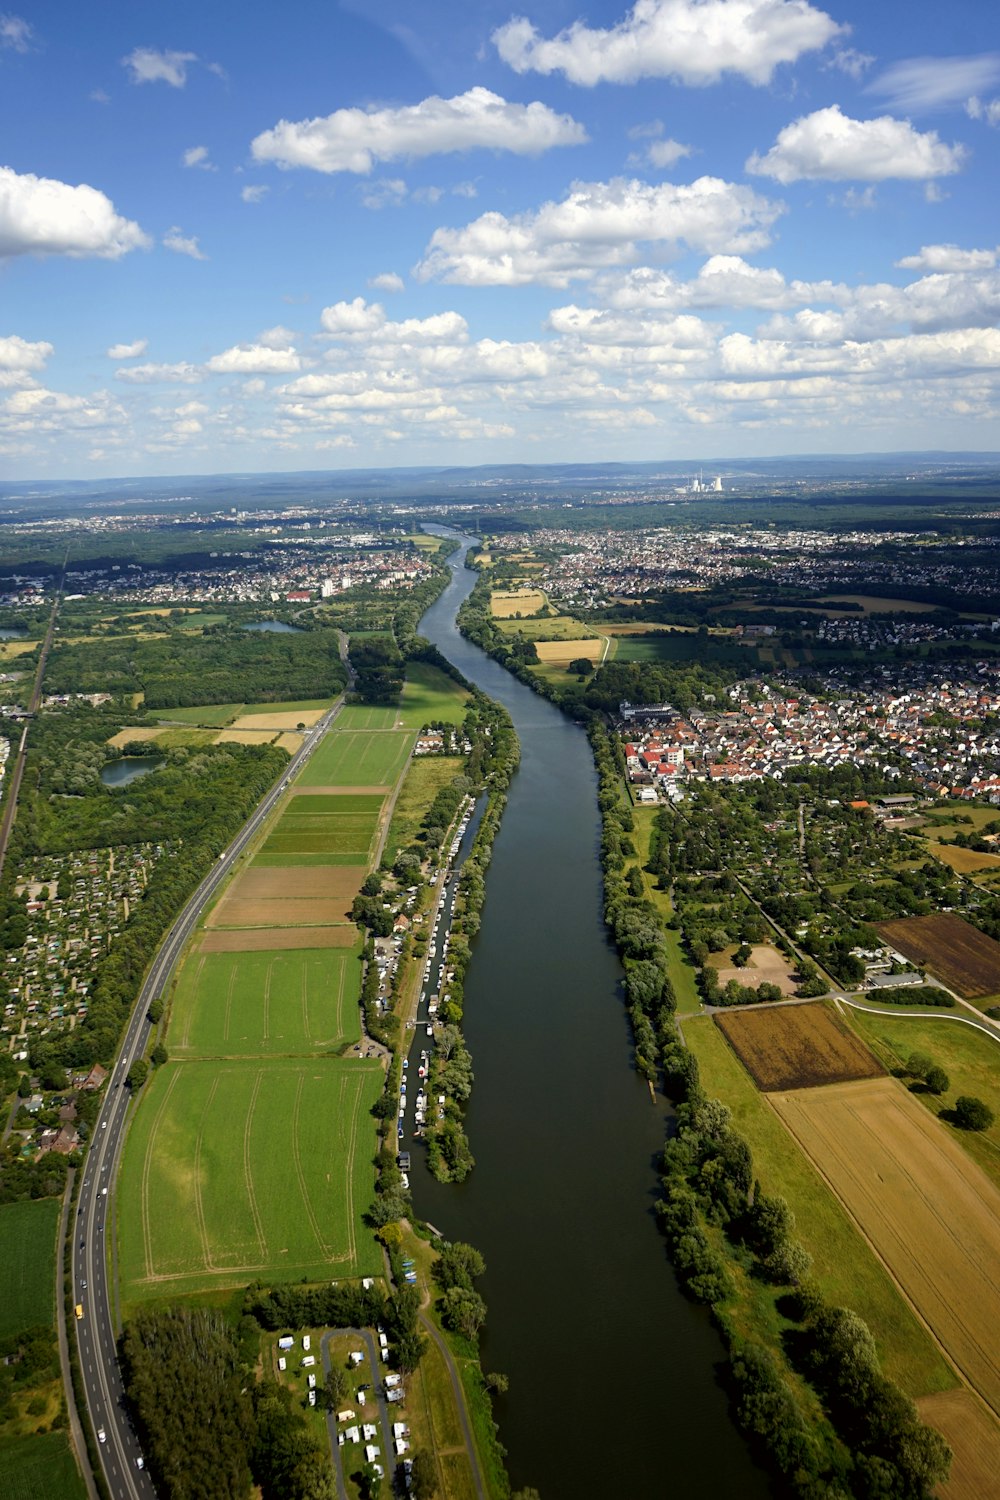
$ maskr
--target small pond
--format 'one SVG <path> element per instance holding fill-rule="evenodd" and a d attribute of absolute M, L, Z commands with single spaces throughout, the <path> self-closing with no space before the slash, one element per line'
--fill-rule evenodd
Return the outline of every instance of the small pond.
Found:
<path fill-rule="evenodd" d="M 244 625 L 243 628 L 248 631 L 274 633 L 300 633 L 297 627 L 275 620 L 265 620 Z"/>
<path fill-rule="evenodd" d="M 100 775 L 103 785 L 111 787 L 119 787 L 128 785 L 133 781 L 161 767 L 165 762 L 162 756 L 149 755 L 125 757 L 108 763 L 101 769 Z"/>

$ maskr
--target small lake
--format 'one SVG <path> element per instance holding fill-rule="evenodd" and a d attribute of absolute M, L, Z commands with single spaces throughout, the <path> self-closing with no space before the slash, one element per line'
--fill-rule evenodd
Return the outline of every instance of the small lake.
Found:
<path fill-rule="evenodd" d="M 120 787 L 128 785 L 133 781 L 160 768 L 165 762 L 163 757 L 151 755 L 126 757 L 108 763 L 101 769 L 100 776 L 102 783 L 109 787 Z"/>
<path fill-rule="evenodd" d="M 0 627 L 0 640 L 14 639 L 19 640 L 26 639 L 27 633 L 25 629 Z"/>
<path fill-rule="evenodd" d="M 283 622 L 274 620 L 266 620 L 243 625 L 244 630 L 255 632 L 276 633 L 301 633 L 298 628 Z"/>

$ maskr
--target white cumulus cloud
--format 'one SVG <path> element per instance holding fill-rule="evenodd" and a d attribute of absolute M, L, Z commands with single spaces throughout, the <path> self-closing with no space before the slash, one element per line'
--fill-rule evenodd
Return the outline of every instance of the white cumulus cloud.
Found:
<path fill-rule="evenodd" d="M 294 373 L 301 369 L 301 359 L 293 348 L 270 348 L 263 344 L 235 346 L 209 359 L 206 368 L 213 373 L 257 375 Z"/>
<path fill-rule="evenodd" d="M 953 244 L 937 244 L 922 247 L 918 253 L 900 259 L 895 264 L 898 268 L 936 272 L 962 272 L 989 269 L 996 265 L 998 252 L 994 249 L 964 249 Z"/>
<path fill-rule="evenodd" d="M 196 383 L 202 379 L 201 371 L 193 364 L 184 361 L 175 363 L 148 363 L 137 366 L 123 367 L 116 371 L 116 379 L 131 384 L 146 384 L 165 383 L 188 384 Z"/>
<path fill-rule="evenodd" d="M 0 370 L 23 373 L 40 371 L 54 351 L 52 344 L 44 341 L 33 342 L 27 341 L 17 335 L 0 336 Z"/>
<path fill-rule="evenodd" d="M 176 253 L 184 255 L 196 260 L 203 261 L 208 258 L 201 249 L 196 236 L 185 236 L 178 226 L 173 226 L 163 237 L 162 243 L 164 247 Z"/>
<path fill-rule="evenodd" d="M 488 212 L 462 229 L 438 228 L 416 273 L 423 280 L 434 278 L 466 285 L 523 285 L 535 282 L 560 287 L 602 268 L 633 262 L 640 244 L 681 245 L 708 253 L 755 251 L 769 243 L 768 229 L 784 208 L 747 187 L 703 176 L 689 185 L 651 185 L 635 180 L 615 179 L 606 183 L 577 183 L 562 202 L 548 202 L 535 212 L 508 218 L 498 212 Z"/>
<path fill-rule="evenodd" d="M 109 347 L 106 351 L 106 355 L 109 359 L 116 360 L 135 358 L 145 353 L 148 346 L 148 339 L 139 339 L 131 343 L 117 343 Z"/>
<path fill-rule="evenodd" d="M 241 191 L 241 198 L 244 203 L 255 204 L 260 203 L 269 191 L 268 185 L 245 185 Z"/>
<path fill-rule="evenodd" d="M 944 144 L 935 131 L 919 132 L 908 121 L 887 116 L 861 121 L 845 116 L 838 105 L 832 105 L 796 120 L 781 130 L 773 147 L 764 155 L 753 153 L 746 165 L 749 172 L 772 177 L 784 185 L 802 179 L 882 181 L 890 178 L 924 180 L 960 171 L 966 155 L 964 146 Z"/>
<path fill-rule="evenodd" d="M 588 139 L 584 127 L 567 115 L 560 115 L 538 101 L 525 105 L 510 102 L 482 87 L 475 87 L 448 100 L 434 95 L 413 106 L 364 110 L 356 108 L 341 109 L 328 116 L 297 122 L 283 120 L 254 139 L 251 150 L 256 161 L 273 161 L 283 168 L 304 167 L 327 173 L 346 171 L 367 175 L 376 162 L 418 158 L 478 148 L 509 151 L 521 155 L 537 155 L 552 147 L 582 144 Z"/>
<path fill-rule="evenodd" d="M 122 60 L 122 65 L 129 71 L 131 83 L 140 84 L 161 81 L 179 89 L 185 86 L 187 75 L 187 64 L 197 61 L 197 54 L 166 50 L 162 51 L 152 48 L 138 47 Z"/>
<path fill-rule="evenodd" d="M 117 214 L 111 200 L 102 192 L 85 184 L 73 186 L 54 179 L 41 178 L 32 174 L 19 174 L 9 167 L 0 167 L 0 258 L 26 254 L 62 254 L 76 258 L 92 256 L 114 260 L 138 247 L 147 247 L 151 241 L 138 224 Z"/>
<path fill-rule="evenodd" d="M 665 77 L 698 87 L 716 82 L 726 73 L 739 74 L 755 85 L 768 84 L 778 64 L 792 62 L 805 53 L 820 49 L 844 30 L 831 17 L 802 0 L 639 0 L 625 18 L 610 28 L 592 28 L 578 20 L 550 40 L 545 40 L 527 18 L 516 17 L 492 33 L 501 58 L 518 72 L 563 73 L 572 82 L 590 87 L 600 82 L 630 83 L 642 78 Z"/>
<path fill-rule="evenodd" d="M 404 282 L 401 276 L 394 272 L 387 272 L 378 274 L 369 279 L 368 285 L 374 289 L 389 293 L 396 293 L 404 291 Z"/>
<path fill-rule="evenodd" d="M 217 169 L 211 161 L 209 154 L 209 148 L 203 145 L 199 145 L 188 149 L 183 153 L 182 164 L 187 168 L 197 168 L 208 171 L 216 171 Z"/>
<path fill-rule="evenodd" d="M 381 327 L 386 321 L 384 308 L 378 303 L 368 303 L 359 295 L 350 302 L 341 301 L 322 310 L 320 320 L 323 331 L 333 335 L 369 333 Z"/>

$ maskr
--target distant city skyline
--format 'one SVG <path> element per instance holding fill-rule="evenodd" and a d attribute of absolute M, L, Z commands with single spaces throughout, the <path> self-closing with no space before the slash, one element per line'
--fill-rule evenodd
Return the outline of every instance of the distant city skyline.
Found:
<path fill-rule="evenodd" d="M 0 16 L 0 104 L 8 147 L 0 171 L 0 479 L 588 461 L 672 461 L 715 466 L 754 455 L 995 449 L 1000 428 L 1000 233 L 995 192 L 1000 162 L 1000 21 L 980 0 L 869 6 L 795 0 L 527 0 L 466 7 L 430 0 L 416 12 L 401 0 L 341 0 L 340 5 L 243 9 L 236 19 L 189 2 L 143 8 L 112 1 L 84 12 L 21 4 Z"/>

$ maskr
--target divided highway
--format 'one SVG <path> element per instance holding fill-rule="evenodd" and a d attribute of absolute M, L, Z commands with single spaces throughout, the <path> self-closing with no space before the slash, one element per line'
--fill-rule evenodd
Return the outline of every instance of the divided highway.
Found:
<path fill-rule="evenodd" d="M 107 1483 L 115 1500 L 149 1500 L 157 1493 L 142 1465 L 140 1446 L 129 1422 L 117 1354 L 115 1310 L 115 1267 L 111 1244 L 115 1182 L 132 1097 L 123 1082 L 133 1061 L 144 1055 L 152 1029 L 146 1015 L 151 1001 L 163 992 L 172 971 L 203 911 L 284 794 L 290 780 L 307 761 L 343 706 L 343 697 L 307 734 L 282 776 L 194 892 L 165 937 L 138 996 L 116 1063 L 107 1083 L 104 1100 L 87 1155 L 72 1235 L 72 1275 L 75 1304 L 82 1306 L 83 1314 L 75 1323 L 86 1402 Z"/>

